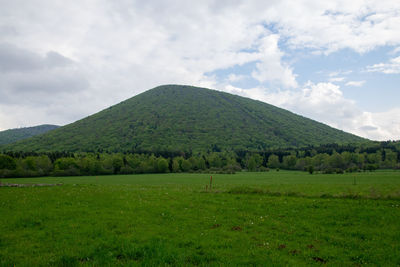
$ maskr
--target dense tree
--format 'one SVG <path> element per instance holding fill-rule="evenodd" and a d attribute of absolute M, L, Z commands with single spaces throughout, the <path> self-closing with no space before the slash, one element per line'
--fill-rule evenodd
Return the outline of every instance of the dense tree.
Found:
<path fill-rule="evenodd" d="M 118 174 L 123 166 L 124 166 L 124 162 L 122 156 L 119 154 L 115 154 L 117 155 L 113 155 L 112 160 L 113 173 L 116 174 Z"/>
<path fill-rule="evenodd" d="M 290 156 L 285 156 L 283 157 L 282 168 L 287 169 L 295 169 L 297 161 L 297 159 L 295 155 L 288 155 Z"/>
<path fill-rule="evenodd" d="M 189 160 L 186 160 L 184 159 L 181 164 L 181 166 L 180 166 L 182 171 L 184 172 L 188 172 L 192 167 L 192 166 Z"/>
<path fill-rule="evenodd" d="M 206 167 L 206 163 L 203 157 L 198 157 L 197 160 L 197 168 L 200 170 L 204 170 L 208 167 Z"/>
<path fill-rule="evenodd" d="M 339 169 L 343 170 L 345 167 L 343 159 L 341 154 L 335 152 L 330 156 L 329 161 L 329 163 L 331 167 L 335 169 Z"/>
<path fill-rule="evenodd" d="M 268 157 L 267 167 L 272 168 L 279 168 L 280 166 L 280 164 L 279 157 L 276 155 L 273 154 Z"/>
<path fill-rule="evenodd" d="M 209 161 L 209 166 L 212 167 L 217 168 L 221 168 L 223 165 L 222 159 L 220 153 L 215 152 L 211 152 L 207 157 L 208 163 Z"/>
<path fill-rule="evenodd" d="M 162 173 L 164 173 L 168 171 L 168 161 L 165 159 L 161 157 L 157 159 L 157 172 Z"/>
<path fill-rule="evenodd" d="M 312 164 L 315 168 L 315 169 L 320 171 L 328 167 L 329 165 L 329 155 L 325 153 L 315 155 L 312 159 Z"/>
<path fill-rule="evenodd" d="M 174 158 L 172 162 L 172 170 L 174 173 L 179 172 L 180 172 L 180 166 L 179 162 L 177 158 Z"/>
<path fill-rule="evenodd" d="M 7 155 L 4 155 L 0 154 L 0 169 L 15 170 L 17 166 L 15 160 L 11 157 Z"/>
<path fill-rule="evenodd" d="M 305 148 L 298 151 L 292 149 L 288 150 L 283 149 L 263 152 L 247 152 L 242 150 L 237 152 L 229 151 L 194 154 L 190 152 L 154 152 L 129 154 L 113 153 L 83 153 L 55 152 L 39 154 L 35 152 L 7 152 L 7 154 L 0 154 L 0 177 L 22 177 L 56 175 L 61 176 L 76 175 L 122 174 L 145 173 L 184 172 L 217 172 L 232 173 L 245 169 L 252 171 L 265 171 L 267 166 L 271 168 L 279 168 L 312 172 L 335 173 L 362 171 L 371 171 L 381 168 L 400 168 L 400 147 L 397 142 L 382 142 L 369 147 L 340 146 L 336 145 L 320 147 Z"/>
<path fill-rule="evenodd" d="M 254 171 L 258 170 L 261 166 L 263 162 L 263 157 L 261 155 L 257 154 L 247 155 L 247 162 L 246 166 L 248 170 L 253 171 Z"/>
<path fill-rule="evenodd" d="M 397 152 L 395 152 L 389 149 L 385 149 L 384 152 L 385 156 L 383 162 L 382 160 L 381 167 L 384 168 L 395 168 L 397 164 L 397 159 L 398 157 Z"/>
<path fill-rule="evenodd" d="M 60 176 L 71 176 L 78 175 L 80 174 L 79 167 L 77 163 L 75 158 L 69 158 L 71 157 L 67 158 L 61 158 L 56 160 L 54 164 L 54 174 Z"/>
<path fill-rule="evenodd" d="M 44 155 L 36 157 L 35 161 L 36 163 L 36 169 L 38 173 L 39 176 L 44 176 L 48 175 L 52 172 L 53 168 L 51 161 L 48 156 Z"/>

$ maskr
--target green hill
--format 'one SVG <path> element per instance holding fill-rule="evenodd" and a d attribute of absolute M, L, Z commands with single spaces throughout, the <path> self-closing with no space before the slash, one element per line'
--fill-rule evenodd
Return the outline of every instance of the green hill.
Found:
<path fill-rule="evenodd" d="M 173 85 L 166 85 L 154 88 L 93 115 L 40 136 L 34 137 L 2 148 L 6 150 L 39 151 L 138 151 L 142 150 L 153 151 L 168 150 L 175 151 L 184 150 L 203 151 L 214 149 L 229 149 L 262 150 L 267 148 L 294 147 L 332 143 L 354 143 L 366 141 L 359 137 L 330 127 L 321 123 L 300 116 L 283 109 L 258 101 L 213 90 L 189 86 Z"/>
<path fill-rule="evenodd" d="M 10 144 L 20 140 L 26 139 L 30 137 L 42 134 L 54 129 L 58 128 L 60 126 L 53 125 L 49 125 L 45 124 L 47 125 L 42 125 L 31 127 L 19 128 L 6 130 L 4 131 L 0 131 L 0 145 L 5 144 Z"/>

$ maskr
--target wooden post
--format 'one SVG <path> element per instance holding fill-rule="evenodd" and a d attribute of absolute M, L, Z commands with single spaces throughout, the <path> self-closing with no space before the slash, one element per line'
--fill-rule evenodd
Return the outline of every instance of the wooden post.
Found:
<path fill-rule="evenodd" d="M 212 176 L 210 176 L 210 192 L 212 189 Z"/>

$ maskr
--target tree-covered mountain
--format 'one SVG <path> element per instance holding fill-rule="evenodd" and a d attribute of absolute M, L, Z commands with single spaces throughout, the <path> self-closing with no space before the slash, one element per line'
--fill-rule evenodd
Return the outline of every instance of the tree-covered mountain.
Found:
<path fill-rule="evenodd" d="M 263 150 L 268 148 L 287 147 L 294 147 L 335 143 L 357 143 L 367 141 L 357 136 L 347 133 L 266 103 L 230 94 L 208 89 L 189 86 L 175 85 L 167 85 L 154 88 L 95 114 L 73 123 L 59 128 L 43 135 L 24 140 L 12 145 L 3 146 L 3 150 L 36 151 L 167 151 L 246 150 Z"/>
<path fill-rule="evenodd" d="M 7 130 L 3 131 L 0 131 L 0 145 L 5 144 L 10 144 L 16 142 L 20 140 L 26 139 L 30 137 L 42 134 L 55 129 L 59 127 L 60 126 L 54 125 L 50 125 L 44 124 L 46 125 L 41 125 L 32 127 L 28 127 L 12 129 Z"/>

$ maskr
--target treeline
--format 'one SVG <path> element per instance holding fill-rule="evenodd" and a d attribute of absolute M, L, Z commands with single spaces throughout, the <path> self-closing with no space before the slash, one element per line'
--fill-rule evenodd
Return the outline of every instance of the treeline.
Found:
<path fill-rule="evenodd" d="M 128 153 L 81 153 L 59 152 L 44 153 L 6 152 L 0 155 L 0 177 L 66 176 L 91 175 L 124 174 L 159 173 L 175 172 L 186 172 L 233 173 L 244 170 L 251 171 L 267 171 L 271 169 L 281 169 L 328 173 L 337 173 L 361 171 L 372 171 L 378 169 L 400 169 L 400 142 L 380 142 L 364 147 L 329 145 L 317 147 L 311 147 L 295 150 L 291 149 L 275 150 L 259 152 L 238 151 L 224 152 L 211 152 L 194 154 L 190 152 L 154 152 Z"/>
<path fill-rule="evenodd" d="M 166 158 L 160 155 L 150 154 L 127 154 L 117 153 L 113 154 L 103 153 L 83 153 L 75 154 L 65 153 L 66 155 L 55 159 L 54 154 L 47 154 L 33 155 L 36 153 L 30 153 L 26 155 L 22 153 L 17 154 L 13 153 L 4 154 L 0 154 L 0 177 L 23 177 L 46 176 L 67 176 L 90 175 L 127 174 L 156 173 L 181 172 L 216 172 L 233 173 L 242 169 L 233 153 L 215 152 L 205 155 L 193 155 L 187 158 L 185 154 L 171 158 Z"/>

